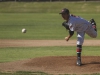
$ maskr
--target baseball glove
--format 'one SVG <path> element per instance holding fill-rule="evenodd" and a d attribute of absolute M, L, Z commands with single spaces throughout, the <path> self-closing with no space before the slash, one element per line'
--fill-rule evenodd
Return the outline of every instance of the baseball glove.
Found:
<path fill-rule="evenodd" d="M 66 22 L 65 20 L 62 24 L 62 26 L 64 26 L 68 31 L 69 29 L 69 27 L 67 23 Z"/>

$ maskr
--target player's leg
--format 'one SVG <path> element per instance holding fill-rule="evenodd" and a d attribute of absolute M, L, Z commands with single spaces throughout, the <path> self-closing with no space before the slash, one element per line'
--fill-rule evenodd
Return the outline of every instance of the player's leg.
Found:
<path fill-rule="evenodd" d="M 77 45 L 77 65 L 80 66 L 81 66 L 82 62 L 81 64 L 81 55 L 82 49 L 82 45 Z"/>
<path fill-rule="evenodd" d="M 84 38 L 85 32 L 77 32 L 77 65 L 80 66 L 82 65 L 81 60 L 81 55 L 82 49 L 82 45 L 84 41 Z"/>
<path fill-rule="evenodd" d="M 86 35 L 87 33 L 90 37 L 95 38 L 97 37 L 97 30 L 96 32 L 90 23 L 90 26 L 89 27 L 86 31 Z"/>
<path fill-rule="evenodd" d="M 96 22 L 95 23 L 94 19 L 91 19 L 90 21 L 91 25 L 90 23 L 88 30 L 87 28 L 86 32 L 90 37 L 95 38 L 97 37 L 97 33 Z"/>

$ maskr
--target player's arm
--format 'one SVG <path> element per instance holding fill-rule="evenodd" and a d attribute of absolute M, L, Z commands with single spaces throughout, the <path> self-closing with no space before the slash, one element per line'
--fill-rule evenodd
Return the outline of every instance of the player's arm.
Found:
<path fill-rule="evenodd" d="M 69 30 L 69 35 L 66 37 L 65 38 L 66 42 L 67 41 L 74 35 L 74 31 Z"/>
<path fill-rule="evenodd" d="M 66 21 L 62 23 L 62 27 L 63 25 L 68 31 L 69 29 L 69 34 L 66 38 L 65 36 L 65 40 L 67 41 L 72 37 L 74 33 L 73 29 L 72 28 L 72 32 L 69 28 L 69 25 L 67 25 Z"/>

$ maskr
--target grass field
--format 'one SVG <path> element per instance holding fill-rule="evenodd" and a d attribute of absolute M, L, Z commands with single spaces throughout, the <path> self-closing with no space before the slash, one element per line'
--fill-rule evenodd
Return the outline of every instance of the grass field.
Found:
<path fill-rule="evenodd" d="M 87 20 L 91 20 L 89 19 L 94 18 L 96 20 L 98 29 L 98 32 L 99 33 L 100 33 L 99 29 L 100 27 L 100 9 L 100 2 L 39 2 L 41 3 L 33 2 L 0 2 L 0 39 L 63 39 L 66 35 L 67 37 L 68 32 L 66 32 L 65 28 L 61 25 L 64 20 L 62 18 L 58 13 L 62 10 L 61 9 L 65 7 L 70 9 L 70 10 L 73 14 L 78 15 L 86 19 Z M 26 34 L 22 34 L 21 31 L 22 28 L 26 28 L 27 29 L 27 33 Z M 86 35 L 86 39 L 90 39 L 91 38 Z M 76 39 L 76 35 L 74 35 L 73 39 Z M 100 35 L 98 33 L 98 37 L 96 38 L 99 39 Z M 4 6 L 5 5 L 7 6 Z"/>
<path fill-rule="evenodd" d="M 19 71 L 15 73 L 2 73 L 1 71 L 0 75 L 51 75 L 53 74 L 49 74 L 42 72 L 30 72 L 26 71 L 28 72 L 24 71 Z"/>
<path fill-rule="evenodd" d="M 100 2 L 38 2 L 40 3 L 34 2 L 0 2 L 0 39 L 31 39 L 36 40 L 36 39 L 43 40 L 44 39 L 48 40 L 50 39 L 55 40 L 64 39 L 65 36 L 67 36 L 68 32 L 66 32 L 65 28 L 61 25 L 64 20 L 61 17 L 58 13 L 60 12 L 62 8 L 69 8 L 72 14 L 78 15 L 88 20 L 89 20 L 92 18 L 96 19 L 98 31 L 98 36 L 96 39 L 100 40 L 100 20 Z M 46 56 L 76 56 L 76 52 L 75 48 L 77 47 L 18 47 L 20 48 L 14 47 L 15 48 L 9 47 L 11 48 L 0 48 L 0 63 L 7 62 L 11 61 L 20 60 L 31 58 L 41 57 Z M 85 56 L 100 56 L 100 47 L 84 47 L 83 50 L 82 55 Z M 35 73 L 29 72 L 17 72 L 15 73 L 0 73 L 0 75 L 48 75 L 48 74 L 40 72 L 33 72 Z M 22 28 L 26 28 L 27 29 L 27 33 L 24 34 L 20 32 Z M 93 39 L 86 35 L 85 39 Z M 76 39 L 76 35 L 75 34 L 72 38 L 72 39 Z M 96 73 L 98 74 L 90 74 L 93 75 L 100 75 L 100 74 Z M 64 74 L 67 75 L 69 74 Z"/>
<path fill-rule="evenodd" d="M 59 13 L 57 12 L 61 11 L 62 8 L 69 8 L 72 14 L 73 13 L 83 13 L 81 14 L 87 13 L 85 14 L 96 13 L 94 14 L 99 13 L 100 13 L 100 2 L 38 2 L 40 3 L 36 2 L 0 2 L 0 12 L 3 13 Z"/>
<path fill-rule="evenodd" d="M 19 71 L 15 73 L 2 73 L 1 71 L 0 75 L 52 75 L 54 74 L 50 74 L 42 72 L 27 72 L 23 71 Z M 92 74 L 88 74 L 91 75 L 100 75 L 99 73 L 94 73 Z M 75 74 L 58 74 L 61 75 L 77 75 Z M 81 74 L 84 75 L 89 75 L 87 74 Z"/>
<path fill-rule="evenodd" d="M 68 32 L 66 30 L 62 25 L 63 20 L 61 16 L 57 13 L 0 13 L 0 39 L 63 39 L 66 35 L 67 37 Z M 100 23 L 99 18 L 100 20 L 100 14 L 77 14 L 75 15 L 79 15 L 88 20 L 89 20 L 93 17 L 96 21 L 97 23 L 98 31 L 99 32 L 97 33 L 100 33 L 99 29 L 100 27 Z M 21 31 L 22 28 L 26 28 L 27 29 L 27 33 L 26 34 L 22 34 Z M 97 39 L 100 39 L 100 34 L 99 34 L 98 35 Z M 74 39 L 76 39 L 76 33 L 73 38 Z M 86 35 L 86 38 L 89 39 L 91 38 Z"/>
<path fill-rule="evenodd" d="M 0 48 L 0 62 L 5 62 L 19 60 L 31 58 L 41 57 L 48 56 L 76 56 L 76 49 L 74 48 L 77 48 L 73 46 L 71 47 L 67 47 L 63 46 L 65 47 L 61 47 L 55 46 L 57 47 L 53 46 L 55 47 L 28 47 L 24 48 L 26 47 L 21 48 L 23 47 L 17 48 L 16 47 L 14 48 L 10 47 L 12 48 Z M 85 46 L 87 47 L 83 47 L 82 56 L 100 56 L 100 49 L 99 51 L 100 47 L 89 47 Z"/>

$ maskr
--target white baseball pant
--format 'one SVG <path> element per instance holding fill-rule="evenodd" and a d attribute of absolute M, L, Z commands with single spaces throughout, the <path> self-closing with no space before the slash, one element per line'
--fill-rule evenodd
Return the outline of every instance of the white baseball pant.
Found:
<path fill-rule="evenodd" d="M 85 33 L 89 35 L 90 37 L 95 38 L 97 37 L 97 33 L 93 28 L 91 24 L 90 24 L 86 31 L 82 32 L 77 32 L 77 45 L 82 45 L 84 41 L 84 39 Z"/>

